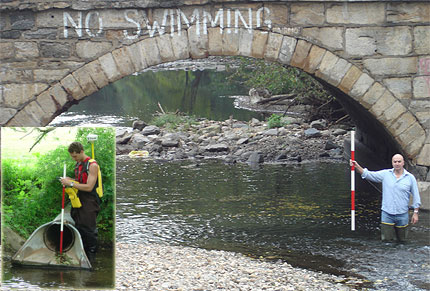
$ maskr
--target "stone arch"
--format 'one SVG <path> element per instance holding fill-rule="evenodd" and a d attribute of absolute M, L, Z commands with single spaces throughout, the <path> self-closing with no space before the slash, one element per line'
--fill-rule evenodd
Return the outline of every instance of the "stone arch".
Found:
<path fill-rule="evenodd" d="M 336 88 L 357 102 L 382 124 L 411 160 L 415 164 L 426 165 L 427 157 L 424 156 L 430 149 L 423 149 L 426 138 L 426 132 L 415 116 L 383 85 L 356 65 L 315 43 L 286 34 L 256 30 L 250 31 L 241 28 L 238 33 L 220 33 L 220 28 L 209 28 L 207 34 L 198 34 L 193 26 L 174 35 L 165 34 L 158 36 L 145 38 L 129 45 L 124 45 L 85 64 L 33 98 L 8 122 L 6 126 L 45 126 L 56 116 L 76 102 L 109 84 L 143 69 L 162 63 L 186 59 L 199 59 L 211 56 L 241 56 L 259 58 L 299 68 Z"/>

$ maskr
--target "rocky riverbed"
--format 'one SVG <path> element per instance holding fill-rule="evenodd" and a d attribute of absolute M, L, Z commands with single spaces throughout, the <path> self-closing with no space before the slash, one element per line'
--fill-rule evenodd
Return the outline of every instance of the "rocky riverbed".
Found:
<path fill-rule="evenodd" d="M 186 247 L 156 245 L 150 244 L 141 245 L 122 243 L 117 243 L 116 248 L 116 290 L 242 290 L 354 290 L 354 286 L 360 286 L 361 280 L 336 276 L 295 268 L 284 262 L 268 262 L 263 260 L 253 259 L 237 253 L 213 250 L 208 250 Z"/>
<path fill-rule="evenodd" d="M 152 125 L 148 125 L 142 121 L 135 121 L 132 128 L 117 132 L 117 154 L 128 154 L 132 151 L 148 151 L 148 158 L 172 160 L 216 158 L 229 163 L 241 162 L 258 163 L 271 163 L 275 162 L 282 163 L 295 163 L 310 160 L 320 159 L 333 161 L 342 159 L 343 153 L 343 143 L 349 129 L 341 126 L 329 127 L 326 120 L 318 120 L 308 123 L 299 118 L 284 117 L 282 121 L 283 126 L 275 128 L 269 128 L 267 122 L 254 119 L 248 122 L 239 121 L 232 119 L 222 121 L 200 120 L 190 125 L 180 125 L 174 130 L 169 130 Z"/>

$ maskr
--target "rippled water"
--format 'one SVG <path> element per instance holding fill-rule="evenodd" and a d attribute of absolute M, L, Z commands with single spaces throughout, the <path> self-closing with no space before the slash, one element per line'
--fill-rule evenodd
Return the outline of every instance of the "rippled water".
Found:
<path fill-rule="evenodd" d="M 379 193 L 357 191 L 357 231 L 351 232 L 350 224 L 349 168 L 343 164 L 312 163 L 300 165 L 265 165 L 256 169 L 243 164 L 229 165 L 214 161 L 197 164 L 186 162 L 163 163 L 130 159 L 125 157 L 117 160 L 117 219 L 116 226 L 117 240 L 144 243 L 148 242 L 236 251 L 255 257 L 263 257 L 273 260 L 285 260 L 296 266 L 337 274 L 352 274 L 365 277 L 373 283 L 372 288 L 392 290 L 425 290 L 430 287 L 429 235 L 430 231 L 428 213 L 421 212 L 421 222 L 411 229 L 411 242 L 407 244 L 383 243 L 379 241 L 379 217 L 380 197 Z"/>

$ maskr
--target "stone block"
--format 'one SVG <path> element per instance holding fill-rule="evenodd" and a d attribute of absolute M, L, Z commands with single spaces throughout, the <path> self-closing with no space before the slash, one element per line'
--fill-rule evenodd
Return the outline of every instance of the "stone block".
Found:
<path fill-rule="evenodd" d="M 46 114 L 42 109 L 39 104 L 35 101 L 31 101 L 28 105 L 27 104 L 23 110 L 34 120 L 38 123 L 38 126 L 45 126 L 47 125 L 49 121 L 51 116 L 46 116 Z"/>
<path fill-rule="evenodd" d="M 280 34 L 273 33 L 269 33 L 268 39 L 265 52 L 264 58 L 267 60 L 272 61 L 276 61 L 278 58 L 280 52 L 284 37 Z"/>
<path fill-rule="evenodd" d="M 222 36 L 222 54 L 225 55 L 234 56 L 239 54 L 239 49 L 240 33 L 238 30 L 238 33 L 224 33 Z"/>
<path fill-rule="evenodd" d="M 38 81 L 40 80 L 35 80 L 33 76 L 33 71 L 29 70 L 19 70 L 18 68 L 10 69 L 9 69 L 5 67 L 0 72 L 0 81 L 3 83 L 17 82 L 24 83 L 29 82 Z M 10 68 L 12 67 L 14 66 L 10 66 Z"/>
<path fill-rule="evenodd" d="M 342 27 L 324 27 L 320 28 L 302 28 L 302 35 L 306 37 L 307 39 L 311 39 L 323 45 L 322 46 L 336 50 L 343 50 L 344 38 L 343 40 L 344 28 Z"/>
<path fill-rule="evenodd" d="M 16 114 L 17 110 L 12 108 L 8 108 L 0 107 L 0 125 L 3 126 Z"/>
<path fill-rule="evenodd" d="M 418 155 L 416 160 L 417 162 L 417 164 L 425 166 L 430 166 L 430 144 L 425 144 Z"/>
<path fill-rule="evenodd" d="M 291 25 L 296 26 L 304 25 L 305 26 L 313 25 L 318 26 L 324 24 L 325 20 L 324 3 L 302 3 L 304 4 L 298 3 L 298 4 L 294 3 L 291 5 L 290 20 Z"/>
<path fill-rule="evenodd" d="M 404 105 L 400 102 L 399 101 L 395 101 L 391 106 L 386 109 L 385 110 L 379 119 L 380 121 L 386 125 L 386 127 L 390 126 L 394 121 L 407 111 L 407 110 Z"/>
<path fill-rule="evenodd" d="M 24 110 L 21 110 L 8 122 L 7 126 L 14 126 L 33 127 L 39 127 L 41 126 L 40 122 L 35 120 Z"/>
<path fill-rule="evenodd" d="M 15 55 L 17 59 L 24 59 L 26 60 L 39 57 L 39 50 L 36 42 L 16 42 L 14 43 L 15 49 Z"/>
<path fill-rule="evenodd" d="M 23 10 L 25 11 L 21 11 L 9 12 L 9 17 L 10 21 L 11 29 L 16 30 L 27 30 L 32 29 L 35 25 L 35 14 L 33 11 L 29 10 Z"/>
<path fill-rule="evenodd" d="M 307 56 L 308 56 L 310 49 L 313 45 L 311 43 L 303 40 L 299 40 L 296 47 L 292 58 L 290 64 L 293 66 L 298 67 L 303 69 L 305 65 Z"/>
<path fill-rule="evenodd" d="M 426 76 L 430 76 L 430 55 L 425 56 L 419 57 L 417 65 L 418 67 L 418 75 L 422 76 L 422 75 Z"/>
<path fill-rule="evenodd" d="M 159 49 L 161 61 L 164 62 L 171 62 L 175 60 L 175 57 L 171 41 L 171 39 L 170 35 L 166 34 L 165 34 L 155 38 Z"/>
<path fill-rule="evenodd" d="M 49 90 L 49 94 L 54 98 L 55 102 L 57 102 L 61 108 L 69 101 L 68 98 L 68 96 L 66 92 L 63 88 L 60 83 L 56 83 L 56 84 L 52 86 Z"/>
<path fill-rule="evenodd" d="M 0 39 L 4 39 L 2 40 L 9 39 L 19 39 L 21 36 L 21 32 L 16 30 L 10 31 L 10 30 L 8 31 L 0 31 Z"/>
<path fill-rule="evenodd" d="M 373 104 L 369 111 L 379 120 L 384 111 L 388 108 L 389 108 L 397 101 L 393 95 L 387 90 L 386 90 L 382 96 Z"/>
<path fill-rule="evenodd" d="M 57 39 L 57 32 L 58 30 L 54 28 L 43 28 L 33 31 L 27 31 L 23 33 L 24 38 L 27 39 L 34 39 L 32 40 L 39 39 L 44 39 L 53 40 Z"/>
<path fill-rule="evenodd" d="M 52 97 L 50 92 L 46 91 L 36 97 L 36 102 L 39 104 L 42 109 L 46 114 L 46 116 L 53 116 L 59 109 L 56 104 L 53 97 Z"/>
<path fill-rule="evenodd" d="M 174 34 L 171 39 L 173 50 L 174 55 L 176 60 L 182 60 L 190 58 L 190 54 L 188 44 L 188 37 L 187 33 L 185 30 L 178 32 L 178 34 Z"/>
<path fill-rule="evenodd" d="M 417 122 L 416 118 L 408 111 L 407 112 L 400 116 L 392 125 L 388 127 L 388 129 L 393 136 L 396 137 L 399 135 L 415 123 Z"/>
<path fill-rule="evenodd" d="M 378 28 L 372 27 L 350 28 L 345 31 L 345 50 L 349 55 L 356 56 L 379 55 L 386 55 L 390 56 L 399 55 L 409 55 L 412 51 L 412 35 L 409 27 L 401 26 L 402 27 L 395 26 L 397 27 L 390 27 Z"/>
<path fill-rule="evenodd" d="M 327 51 L 315 45 L 314 44 L 311 48 L 307 58 L 305 59 L 304 66 L 303 70 L 307 72 L 312 74 L 316 71 Z"/>
<path fill-rule="evenodd" d="M 282 40 L 282 42 L 279 53 L 279 61 L 283 64 L 289 64 L 293 56 L 297 43 L 297 39 L 291 37 L 285 36 L 284 36 Z"/>
<path fill-rule="evenodd" d="M 385 21 L 385 3 L 369 2 L 365 3 L 350 3 L 334 4 L 327 7 L 326 12 L 326 19 L 327 23 L 334 24 L 373 24 L 383 24 Z"/>
<path fill-rule="evenodd" d="M 112 55 L 117 65 L 117 67 L 121 75 L 121 77 L 124 77 L 130 75 L 135 72 L 135 68 L 131 60 L 127 51 L 127 47 L 122 47 L 113 51 L 112 50 Z"/>
<path fill-rule="evenodd" d="M 12 42 L 0 42 L 0 59 L 5 59 L 12 58 L 15 56 L 15 52 L 14 45 Z"/>
<path fill-rule="evenodd" d="M 413 31 L 414 37 L 414 45 L 415 53 L 418 54 L 430 54 L 430 26 L 416 26 Z"/>
<path fill-rule="evenodd" d="M 140 42 L 133 44 L 126 48 L 128 53 L 135 70 L 135 72 L 140 72 L 146 68 L 148 67 L 148 66 L 146 62 L 145 57 L 143 53 L 143 49 L 141 47 Z"/>
<path fill-rule="evenodd" d="M 338 87 L 339 89 L 348 94 L 353 87 L 354 83 L 355 84 L 362 74 L 361 70 L 355 66 L 351 66 L 351 67 L 346 74 L 342 80 Z"/>
<path fill-rule="evenodd" d="M 386 90 L 386 88 L 382 86 L 379 82 L 375 82 L 372 86 L 367 92 L 359 101 L 361 105 L 367 109 L 369 109 L 382 97 Z"/>
<path fill-rule="evenodd" d="M 63 11 L 51 9 L 50 10 L 42 11 L 38 11 L 35 18 L 35 23 L 36 27 L 51 28 L 65 27 L 64 26 L 64 18 Z"/>
<path fill-rule="evenodd" d="M 416 98 L 429 98 L 430 96 L 430 75 L 428 76 L 422 76 L 413 78 L 413 97 Z"/>
<path fill-rule="evenodd" d="M 40 83 L 36 83 L 32 84 L 7 84 L 3 85 L 3 102 L 5 107 L 19 108 L 22 105 L 29 101 L 30 99 L 39 94 L 43 91 L 48 87 L 46 84 Z"/>
<path fill-rule="evenodd" d="M 388 58 L 366 59 L 363 62 L 366 68 L 374 75 L 383 75 L 381 76 L 394 75 L 392 76 L 400 75 L 417 74 L 417 57 L 402 57 L 404 58 L 398 57 L 399 58 L 393 57 Z"/>
<path fill-rule="evenodd" d="M 339 58 L 330 52 L 326 52 L 317 71 L 315 73 L 316 76 L 335 86 L 336 86 L 340 83 L 342 79 L 346 74 L 351 66 L 352 65 L 345 60 Z"/>
<path fill-rule="evenodd" d="M 282 27 L 288 26 L 289 16 L 288 18 L 289 13 L 289 9 L 287 5 L 284 3 L 275 3 L 265 2 L 264 7 L 269 9 L 270 13 L 266 13 L 266 11 L 263 11 L 263 20 L 270 21 L 271 23 L 272 28 L 277 26 Z M 254 17 L 254 23 L 253 27 L 257 27 L 256 26 L 257 17 Z M 255 7 L 255 4 L 253 8 L 256 11 L 262 7 Z"/>
<path fill-rule="evenodd" d="M 407 22 L 412 23 L 430 23 L 430 4 L 423 2 L 413 2 L 409 3 L 402 2 L 398 3 L 387 3 L 387 23 L 405 23 Z"/>
<path fill-rule="evenodd" d="M 113 43 L 100 41 L 101 42 L 87 41 L 82 40 L 76 43 L 76 53 L 80 58 L 87 59 L 91 59 L 91 60 L 100 56 L 106 53 L 112 49 L 112 44 Z"/>
<path fill-rule="evenodd" d="M 111 53 L 107 53 L 98 59 L 101 67 L 103 70 L 109 82 L 113 82 L 118 80 L 122 77 L 120 72 L 117 66 Z"/>
<path fill-rule="evenodd" d="M 148 67 L 156 65 L 162 63 L 161 58 L 159 50 L 155 39 L 153 38 L 149 38 L 145 39 L 139 43 L 142 49 L 143 54 L 145 58 L 146 63 Z"/>
<path fill-rule="evenodd" d="M 350 96 L 357 100 L 359 100 L 367 91 L 373 84 L 375 80 L 368 75 L 364 73 L 362 73 L 358 79 L 354 84 L 352 88 L 349 93 Z"/>
<path fill-rule="evenodd" d="M 420 126 L 418 122 L 415 122 L 406 130 L 397 136 L 396 140 L 398 140 L 401 145 L 405 150 L 408 154 L 409 157 L 415 157 L 419 152 L 424 143 L 425 137 L 425 133 L 424 129 Z"/>
<path fill-rule="evenodd" d="M 425 128 L 430 129 L 430 113 L 429 115 L 430 109 L 428 109 L 422 112 L 415 112 L 415 115 L 418 120 Z"/>
<path fill-rule="evenodd" d="M 79 100 L 86 96 L 85 92 L 82 89 L 72 74 L 69 74 L 69 75 L 62 79 L 60 82 L 66 92 L 76 100 Z"/>
<path fill-rule="evenodd" d="M 268 37 L 268 32 L 264 31 L 253 30 L 253 39 L 251 47 L 251 56 L 255 58 L 263 58 L 266 47 L 266 45 Z"/>
<path fill-rule="evenodd" d="M 418 187 L 421 198 L 421 204 L 422 202 L 420 209 L 430 210 L 430 184 L 429 177 L 428 175 L 426 181 L 418 181 Z M 427 158 L 427 167 L 430 163 L 430 155 L 428 155 Z"/>
<path fill-rule="evenodd" d="M 215 27 L 216 28 L 209 28 L 208 31 L 208 51 L 209 55 L 214 56 L 218 56 L 223 54 L 223 34 L 221 33 L 219 28 Z M 239 51 L 240 49 L 240 39 L 239 41 Z M 243 33 L 243 30 L 240 30 L 240 33 Z"/>
<path fill-rule="evenodd" d="M 40 53 L 42 57 L 51 58 L 56 58 L 60 59 L 69 58 L 72 54 L 72 47 L 70 43 L 58 42 L 43 42 L 39 43 Z"/>
<path fill-rule="evenodd" d="M 412 96 L 412 83 L 411 78 L 388 78 L 383 80 L 384 85 L 386 85 L 389 90 L 393 93 L 396 98 L 401 99 L 410 99 Z"/>
<path fill-rule="evenodd" d="M 206 34 L 197 33 L 196 26 L 194 25 L 195 26 L 191 26 L 188 30 L 188 35 L 189 49 L 191 58 L 196 59 L 205 58 L 209 55 L 208 50 L 208 35 Z"/>
<path fill-rule="evenodd" d="M 242 56 L 251 56 L 252 54 L 252 49 L 253 33 L 251 33 L 247 30 L 243 29 L 240 31 L 239 48 L 239 54 Z"/>
<path fill-rule="evenodd" d="M 36 69 L 34 70 L 33 71 L 34 81 L 37 82 L 46 82 L 50 83 L 61 80 L 64 77 L 68 74 L 70 70 L 68 69 Z"/>
<path fill-rule="evenodd" d="M 97 91 L 98 91 L 98 88 L 93 81 L 90 75 L 90 73 L 85 66 L 84 66 L 73 72 L 73 76 L 79 84 L 86 96 L 88 96 Z"/>
<path fill-rule="evenodd" d="M 99 89 L 100 89 L 109 84 L 109 81 L 103 70 L 99 61 L 95 60 L 96 61 L 91 62 L 84 66 L 87 68 L 87 69 L 92 79 Z"/>

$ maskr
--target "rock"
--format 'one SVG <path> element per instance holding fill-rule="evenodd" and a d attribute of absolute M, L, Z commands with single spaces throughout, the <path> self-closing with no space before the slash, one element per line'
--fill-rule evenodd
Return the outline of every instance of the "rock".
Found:
<path fill-rule="evenodd" d="M 320 154 L 319 157 L 330 157 L 329 153 L 325 152 L 324 152 Z"/>
<path fill-rule="evenodd" d="M 135 134 L 134 134 L 130 140 L 130 142 L 131 146 L 135 149 L 140 149 L 148 143 L 151 141 L 145 136 L 139 133 Z"/>
<path fill-rule="evenodd" d="M 334 149 L 340 147 L 337 144 L 329 140 L 328 140 L 325 145 L 324 148 L 325 150 L 329 150 Z"/>
<path fill-rule="evenodd" d="M 156 126 L 151 125 L 149 126 L 144 127 L 141 133 L 143 135 L 158 135 L 160 132 L 160 128 Z"/>
<path fill-rule="evenodd" d="M 310 125 L 312 127 L 310 128 L 314 128 L 320 130 L 321 130 L 327 127 L 327 121 L 323 119 L 319 119 L 319 120 L 312 121 Z"/>
<path fill-rule="evenodd" d="M 217 152 L 228 151 L 229 149 L 228 145 L 223 143 L 218 143 L 220 144 L 215 144 L 209 145 L 206 147 L 206 151 L 213 152 Z"/>
<path fill-rule="evenodd" d="M 310 128 L 304 131 L 305 137 L 310 138 L 314 138 L 319 137 L 321 136 L 321 132 L 318 130 L 314 128 Z"/>
<path fill-rule="evenodd" d="M 247 162 L 250 163 L 262 163 L 264 162 L 264 158 L 262 154 L 258 152 L 252 152 L 250 156 L 249 157 Z"/>
<path fill-rule="evenodd" d="M 270 91 L 265 88 L 252 88 L 249 90 L 250 102 L 253 104 L 257 103 L 259 101 L 264 98 L 267 98 L 271 96 Z"/>
<path fill-rule="evenodd" d="M 278 134 L 278 130 L 277 128 L 273 128 L 268 130 L 267 130 L 262 133 L 264 135 L 273 136 L 277 136 Z"/>
<path fill-rule="evenodd" d="M 244 123 L 238 122 L 239 123 L 234 123 L 232 126 L 232 128 L 244 128 L 248 129 L 249 127 L 249 125 Z"/>
<path fill-rule="evenodd" d="M 116 137 L 116 143 L 119 144 L 127 144 L 129 142 L 133 135 L 131 134 L 133 133 L 125 132 L 124 131 L 123 135 L 119 136 Z"/>
<path fill-rule="evenodd" d="M 240 138 L 236 143 L 236 145 L 240 145 L 248 143 L 249 139 L 250 138 Z"/>
<path fill-rule="evenodd" d="M 179 145 L 179 140 L 171 139 L 164 139 L 161 141 L 161 145 L 164 147 L 178 147 Z"/>
<path fill-rule="evenodd" d="M 251 125 L 254 126 L 258 125 L 260 122 L 258 119 L 254 118 L 252 118 L 251 121 Z"/>
<path fill-rule="evenodd" d="M 281 161 L 287 159 L 287 155 L 284 153 L 279 154 L 277 157 L 276 155 L 275 161 Z"/>
<path fill-rule="evenodd" d="M 332 133 L 334 136 L 344 135 L 348 132 L 346 130 L 339 128 L 335 128 L 337 129 L 334 129 Z"/>
<path fill-rule="evenodd" d="M 139 120 L 137 120 L 133 122 L 132 127 L 134 129 L 136 129 L 140 131 L 148 125 L 143 121 Z"/>
<path fill-rule="evenodd" d="M 129 144 L 117 144 L 116 147 L 116 154 L 118 155 L 127 154 L 131 151 L 135 149 Z"/>

